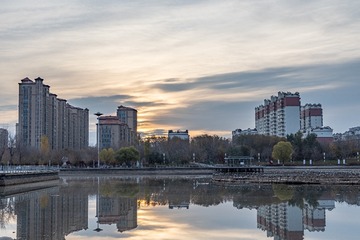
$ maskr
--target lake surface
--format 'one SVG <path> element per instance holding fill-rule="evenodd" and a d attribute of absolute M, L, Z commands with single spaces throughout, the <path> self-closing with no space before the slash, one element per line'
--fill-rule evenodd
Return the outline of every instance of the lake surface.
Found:
<path fill-rule="evenodd" d="M 98 239 L 102 240 L 117 239 L 155 239 L 159 240 L 194 239 L 221 239 L 225 240 L 236 239 L 288 239 L 292 240 L 303 239 L 360 239 L 360 188 L 356 186 L 298 186 L 276 185 L 227 185 L 212 183 L 208 177 L 141 177 L 124 178 L 116 177 L 67 177 L 61 179 L 59 186 L 0 197 L 0 240 L 11 239 L 62 239 L 81 240 Z"/>

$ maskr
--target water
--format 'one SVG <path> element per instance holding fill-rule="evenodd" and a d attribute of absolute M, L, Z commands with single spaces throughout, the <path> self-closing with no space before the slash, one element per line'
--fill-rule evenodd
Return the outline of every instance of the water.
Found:
<path fill-rule="evenodd" d="M 134 177 L 130 178 L 110 177 L 100 177 L 78 178 L 71 177 L 61 179 L 59 186 L 0 197 L 0 239 L 66 239 L 70 240 L 109 239 L 162 239 L 166 240 L 189 239 L 275 239 L 295 239 L 359 239 L 360 223 L 358 219 L 360 215 L 360 186 L 305 186 L 267 185 L 221 185 L 212 183 L 210 178 L 202 177 Z"/>

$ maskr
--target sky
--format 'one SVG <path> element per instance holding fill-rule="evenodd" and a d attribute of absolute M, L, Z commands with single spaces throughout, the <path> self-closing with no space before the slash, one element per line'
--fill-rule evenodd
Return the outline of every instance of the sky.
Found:
<path fill-rule="evenodd" d="M 50 85 L 50 91 L 67 100 L 72 105 L 90 110 L 90 143 L 95 143 L 96 117 L 92 114 L 99 111 L 107 115 L 115 115 L 117 106 L 122 105 L 138 109 L 139 131 L 144 134 L 162 134 L 171 129 L 189 130 L 191 136 L 206 134 L 230 137 L 233 130 L 255 128 L 254 108 L 263 104 L 263 100 L 282 91 L 300 93 L 301 103 L 321 103 L 323 108 L 324 125 L 332 127 L 335 133 L 347 131 L 351 127 L 359 126 L 360 80 L 360 1 L 352 0 L 197 0 L 121 0 L 62 0 L 1 0 L 0 17 L 0 127 L 8 128 L 12 133 L 18 116 L 18 83 L 25 77 L 32 79 L 42 77 L 45 84 Z"/>

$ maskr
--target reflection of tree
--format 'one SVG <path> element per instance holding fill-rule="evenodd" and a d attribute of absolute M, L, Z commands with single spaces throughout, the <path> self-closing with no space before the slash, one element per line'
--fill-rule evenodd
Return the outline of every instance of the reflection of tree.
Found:
<path fill-rule="evenodd" d="M 231 193 L 233 199 L 233 203 L 234 207 L 238 208 L 242 208 L 244 207 L 252 209 L 252 208 L 256 208 L 260 206 L 279 203 L 280 201 L 279 199 L 275 197 L 271 186 L 269 185 L 244 185 L 242 186 L 238 186 L 227 189 L 232 192 Z"/>
<path fill-rule="evenodd" d="M 194 191 L 191 199 L 193 203 L 199 205 L 207 207 L 210 206 L 217 205 L 225 201 L 224 196 L 224 195 L 226 191 L 225 189 L 215 185 L 202 185 L 197 188 Z"/>
<path fill-rule="evenodd" d="M 135 197 L 139 191 L 139 187 L 138 184 L 134 183 L 130 183 L 112 182 L 108 183 L 107 181 L 107 183 L 100 186 L 100 194 L 104 196 L 116 196 L 131 197 Z"/>
<path fill-rule="evenodd" d="M 271 187 L 273 187 L 274 195 L 282 201 L 288 201 L 292 199 L 294 194 L 294 189 L 288 185 L 282 184 L 275 184 Z"/>
<path fill-rule="evenodd" d="M 13 200 L 8 198 L 8 199 L 3 198 L 1 199 L 0 200 L 0 229 L 5 229 L 6 227 L 6 223 L 7 225 L 10 221 L 15 219 L 15 215 L 14 204 Z"/>
<path fill-rule="evenodd" d="M 330 197 L 339 201 L 345 201 L 350 204 L 357 204 L 357 200 L 360 195 L 360 186 L 334 186 L 312 185 L 260 185 L 246 184 L 232 185 L 213 183 L 210 178 L 197 179 L 178 177 L 143 177 L 139 179 L 133 178 L 107 178 L 105 177 L 100 180 L 100 195 L 110 197 L 120 196 L 127 197 L 136 197 L 139 205 L 149 206 L 164 205 L 171 203 L 179 203 L 188 201 L 193 204 L 204 206 L 214 206 L 229 201 L 233 201 L 235 207 L 240 208 L 244 207 L 249 208 L 255 208 L 265 205 L 286 202 L 293 206 L 304 207 L 304 199 L 311 207 L 316 207 L 319 199 L 325 192 Z M 68 185 L 63 187 L 61 191 L 77 191 L 81 190 L 84 194 L 96 194 L 97 182 L 90 178 L 85 185 L 83 180 L 68 180 Z M 196 184 L 198 180 L 201 184 Z"/>

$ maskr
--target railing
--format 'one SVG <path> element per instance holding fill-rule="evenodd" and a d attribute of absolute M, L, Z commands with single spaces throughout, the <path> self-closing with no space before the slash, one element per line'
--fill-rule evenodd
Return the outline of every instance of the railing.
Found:
<path fill-rule="evenodd" d="M 52 172 L 59 171 L 59 167 L 57 166 L 45 166 L 33 165 L 19 166 L 7 165 L 4 165 L 0 166 L 0 174 L 3 173 L 29 173 L 48 172 Z"/>

